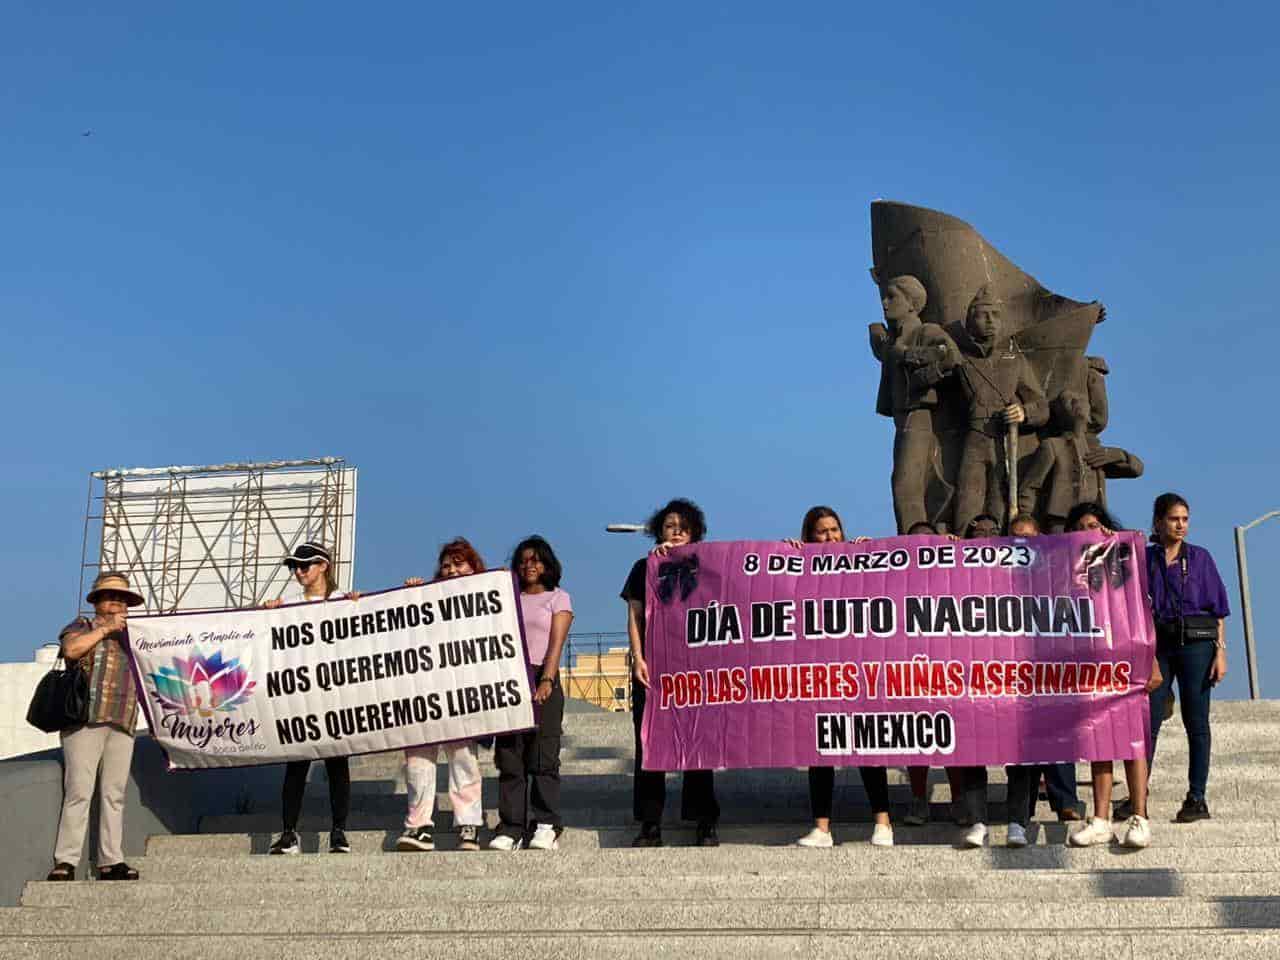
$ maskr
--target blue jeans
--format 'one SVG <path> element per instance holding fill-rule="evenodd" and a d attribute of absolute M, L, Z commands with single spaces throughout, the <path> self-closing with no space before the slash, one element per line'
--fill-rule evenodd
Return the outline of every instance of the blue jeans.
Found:
<path fill-rule="evenodd" d="M 1194 799 L 1204 801 L 1210 764 L 1211 739 L 1209 715 L 1211 686 L 1208 677 L 1216 655 L 1215 643 L 1202 641 L 1179 645 L 1160 643 L 1157 647 L 1157 659 L 1163 680 L 1159 688 L 1150 695 L 1152 741 L 1150 761 L 1154 761 L 1156 741 L 1175 678 L 1178 685 L 1182 720 L 1188 736 L 1189 747 L 1188 796 Z"/>
<path fill-rule="evenodd" d="M 1044 775 L 1050 807 L 1056 813 L 1060 814 L 1067 809 L 1073 809 L 1083 814 L 1084 810 L 1078 794 L 1075 765 L 1071 763 L 1060 763 L 1045 766 Z"/>

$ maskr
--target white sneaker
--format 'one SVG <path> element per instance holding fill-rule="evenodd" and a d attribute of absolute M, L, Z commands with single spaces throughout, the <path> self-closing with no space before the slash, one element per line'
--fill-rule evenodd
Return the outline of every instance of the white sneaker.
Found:
<path fill-rule="evenodd" d="M 530 849 L 552 851 L 559 850 L 558 839 L 553 825 L 538 823 L 528 845 Z"/>
<path fill-rule="evenodd" d="M 1069 836 L 1069 844 L 1078 847 L 1085 847 L 1102 844 L 1108 844 L 1114 840 L 1111 824 L 1104 818 L 1092 817 L 1087 825 Z"/>
<path fill-rule="evenodd" d="M 808 848 L 832 848 L 834 845 L 833 835 L 828 831 L 824 831 L 816 827 L 795 842 L 797 846 Z"/>
<path fill-rule="evenodd" d="M 964 845 L 974 848 L 980 848 L 986 845 L 988 831 L 986 825 L 978 821 L 972 825 L 964 835 L 963 840 Z"/>
<path fill-rule="evenodd" d="M 1133 848 L 1147 848 L 1152 840 L 1148 818 L 1134 814 L 1128 820 L 1121 837 L 1122 846 Z"/>
<path fill-rule="evenodd" d="M 903 819 L 904 823 L 911 826 L 919 826 L 928 823 L 930 819 L 930 805 L 927 797 L 912 797 L 908 812 Z"/>
<path fill-rule="evenodd" d="M 1007 846 L 1013 848 L 1021 848 L 1028 845 L 1028 840 L 1025 829 L 1021 824 L 1015 822 L 1008 825 L 1007 840 Z"/>
<path fill-rule="evenodd" d="M 871 845 L 879 847 L 892 847 L 894 844 L 894 838 L 892 826 L 878 823 L 874 825 L 872 836 L 870 840 Z"/>
<path fill-rule="evenodd" d="M 487 849 L 508 852 L 520 849 L 522 845 L 522 841 L 509 835 L 499 833 L 490 840 Z"/>

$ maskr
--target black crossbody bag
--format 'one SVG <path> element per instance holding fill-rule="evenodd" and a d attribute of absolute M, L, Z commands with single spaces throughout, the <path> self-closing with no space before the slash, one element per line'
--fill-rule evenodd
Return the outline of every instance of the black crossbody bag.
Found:
<path fill-rule="evenodd" d="M 1186 548 L 1184 544 L 1179 563 L 1182 576 L 1182 589 L 1176 594 L 1178 603 L 1179 617 L 1173 621 L 1164 621 L 1157 623 L 1157 632 L 1160 639 L 1177 646 L 1198 642 L 1218 642 L 1218 619 L 1212 615 L 1202 614 L 1181 614 L 1183 598 L 1185 594 L 1188 576 L 1188 562 Z M 1167 593 L 1174 596 L 1167 572 L 1167 564 L 1162 563 L 1161 569 Z"/>

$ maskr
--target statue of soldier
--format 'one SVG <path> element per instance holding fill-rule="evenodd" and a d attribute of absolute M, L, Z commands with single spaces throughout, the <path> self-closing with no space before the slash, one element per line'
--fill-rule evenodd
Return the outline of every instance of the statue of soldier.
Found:
<path fill-rule="evenodd" d="M 1099 499 L 1096 471 L 1086 462 L 1090 452 L 1088 434 L 1095 429 L 1091 406 L 1084 395 L 1076 391 L 1065 390 L 1050 403 L 1050 432 L 1042 436 L 1040 445 L 1020 479 L 1019 508 L 1021 512 L 1034 513 L 1043 487 L 1048 486 L 1048 496 L 1041 511 L 1042 529 L 1050 533 L 1063 531 L 1067 514 L 1076 503 L 1095 502 Z"/>
<path fill-rule="evenodd" d="M 869 324 L 870 343 L 873 354 L 882 364 L 876 411 L 895 420 L 892 485 L 898 533 L 905 533 L 915 524 L 928 521 L 925 500 L 927 479 L 935 443 L 932 414 L 938 403 L 936 384 L 947 372 L 939 364 L 948 354 L 950 340 L 938 325 L 924 322 L 919 318 L 928 298 L 924 287 L 916 277 L 905 275 L 892 278 L 881 286 L 881 300 L 885 322 Z"/>
<path fill-rule="evenodd" d="M 1088 369 L 1087 376 L 1087 393 L 1090 412 L 1087 442 L 1088 450 L 1084 457 L 1086 465 L 1095 471 L 1098 502 L 1106 505 L 1106 479 L 1133 479 L 1141 477 L 1144 471 L 1144 463 L 1137 455 L 1123 448 L 1101 445 L 1099 434 L 1107 427 L 1109 420 L 1109 405 L 1104 377 L 1110 372 L 1105 358 L 1096 356 L 1086 357 Z"/>
<path fill-rule="evenodd" d="M 954 529 L 962 532 L 973 517 L 984 512 L 1003 520 L 1008 518 L 1006 486 L 1017 468 L 1018 443 L 1006 444 L 1012 426 L 1015 442 L 1018 429 L 1040 427 L 1048 420 L 1048 405 L 1031 366 L 1007 330 L 1003 304 L 986 284 L 978 290 L 968 307 L 958 357 L 949 358 L 959 388 L 968 403 L 968 422 L 958 475 Z"/>
<path fill-rule="evenodd" d="M 1102 446 L 1099 435 L 1108 425 L 1109 408 L 1104 377 L 1110 372 L 1104 357 L 1086 357 L 1086 394 L 1066 390 L 1052 403 L 1052 419 L 1063 432 L 1045 437 L 1026 471 L 1026 484 L 1020 494 L 1020 508 L 1027 512 L 1033 511 L 1041 487 L 1047 482 L 1048 495 L 1041 510 L 1045 532 L 1062 532 L 1069 509 L 1080 501 L 1106 503 L 1106 478 L 1136 478 L 1142 475 L 1145 466 L 1138 456 L 1122 448 Z"/>

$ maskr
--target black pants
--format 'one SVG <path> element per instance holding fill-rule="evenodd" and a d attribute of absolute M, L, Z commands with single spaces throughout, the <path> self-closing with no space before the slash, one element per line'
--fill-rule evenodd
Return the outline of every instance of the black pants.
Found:
<path fill-rule="evenodd" d="M 1038 797 L 1038 787 L 1042 774 L 1048 788 L 1050 807 L 1060 815 L 1067 809 L 1080 810 L 1076 789 L 1074 763 L 1039 765 L 1010 765 L 1006 766 L 1008 821 L 1026 827 L 1035 815 Z"/>
<path fill-rule="evenodd" d="M 533 731 L 499 736 L 495 739 L 494 756 L 499 773 L 499 833 L 517 838 L 530 836 L 537 824 L 549 824 L 558 829 L 563 826 L 560 814 L 561 789 L 560 772 L 560 755 L 564 706 L 564 694 L 558 675 L 549 697 L 541 707 L 538 727 Z"/>
<path fill-rule="evenodd" d="M 814 819 L 830 819 L 832 814 L 834 783 L 834 767 L 810 767 L 808 773 L 811 810 Z M 887 773 L 887 768 L 860 766 L 859 771 L 873 814 L 888 813 L 890 808 Z"/>
<path fill-rule="evenodd" d="M 967 812 L 971 823 L 985 823 L 987 819 L 987 797 L 988 775 L 986 767 L 962 767 L 958 769 L 961 788 L 960 796 L 961 808 Z M 1026 809 L 1025 803 L 1022 809 Z"/>
<path fill-rule="evenodd" d="M 324 760 L 328 782 L 333 829 L 345 830 L 350 806 L 350 779 L 348 757 L 330 757 Z M 301 812 L 306 784 L 311 761 L 301 760 L 287 763 L 282 793 L 283 827 L 285 832 L 296 831 Z"/>
<path fill-rule="evenodd" d="M 665 802 L 665 772 L 644 770 L 641 729 L 647 690 L 636 682 L 632 687 L 632 706 L 635 741 L 633 812 L 635 819 L 643 823 L 661 824 Z M 692 770 L 683 772 L 681 818 L 702 823 L 717 823 L 721 814 L 714 788 L 714 772 L 709 770 Z"/>

